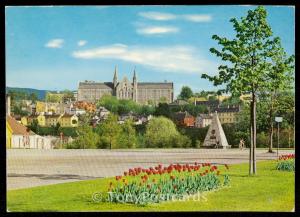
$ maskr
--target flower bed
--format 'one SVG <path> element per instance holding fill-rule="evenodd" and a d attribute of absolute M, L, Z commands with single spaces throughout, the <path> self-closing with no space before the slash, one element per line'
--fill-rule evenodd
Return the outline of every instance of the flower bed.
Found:
<path fill-rule="evenodd" d="M 123 176 L 116 176 L 114 181 L 110 182 L 108 190 L 108 200 L 111 202 L 131 203 L 140 204 L 155 203 L 175 199 L 181 199 L 186 196 L 195 194 L 200 192 L 209 191 L 220 188 L 222 186 L 228 185 L 230 181 L 228 175 L 220 175 L 221 173 L 218 166 L 207 163 L 200 164 L 196 162 L 192 165 L 188 164 L 171 164 L 167 167 L 163 167 L 160 163 L 158 166 L 145 169 L 140 167 L 131 169 L 124 172 Z M 229 169 L 228 165 L 224 165 L 226 169 Z"/>
<path fill-rule="evenodd" d="M 282 155 L 279 157 L 279 161 L 276 167 L 278 169 L 276 170 L 289 171 L 295 171 L 295 155 L 293 154 L 289 154 L 287 155 Z"/>

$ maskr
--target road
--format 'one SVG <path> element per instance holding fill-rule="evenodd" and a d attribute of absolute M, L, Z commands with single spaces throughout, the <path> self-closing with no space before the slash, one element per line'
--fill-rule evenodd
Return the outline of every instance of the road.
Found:
<path fill-rule="evenodd" d="M 159 162 L 167 166 L 171 163 L 182 163 L 207 162 L 221 164 L 234 164 L 248 162 L 249 150 L 227 149 L 229 150 L 217 149 L 150 149 L 128 150 L 94 150 L 90 149 L 82 150 L 44 150 L 22 149 L 9 149 L 7 152 L 7 190 L 32 187 L 36 186 L 75 181 L 100 178 L 120 175 L 126 170 L 130 168 L 139 166 L 143 167 L 156 166 Z M 276 153 L 267 153 L 267 151 L 257 149 L 257 160 L 265 160 L 276 159 Z M 294 153 L 294 150 L 280 150 L 279 154 Z"/>

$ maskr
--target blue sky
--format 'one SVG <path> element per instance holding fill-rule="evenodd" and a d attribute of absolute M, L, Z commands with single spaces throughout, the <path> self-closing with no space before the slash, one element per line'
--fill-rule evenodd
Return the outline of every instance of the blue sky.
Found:
<path fill-rule="evenodd" d="M 210 38 L 214 34 L 231 38 L 235 35 L 232 26 L 229 20 L 233 17 L 239 18 L 246 15 L 247 11 L 256 7 L 250 6 L 226 6 L 120 6 L 104 7 L 98 6 L 34 7 L 6 7 L 6 85 L 14 87 L 26 87 L 50 90 L 77 89 L 79 81 L 87 80 L 102 81 L 112 81 L 114 67 L 118 66 L 119 79 L 126 75 L 131 80 L 135 66 L 139 81 L 146 81 L 161 82 L 165 80 L 174 82 L 176 95 L 183 85 L 189 85 L 194 91 L 218 89 L 208 81 L 201 78 L 201 73 L 215 74 L 217 66 L 221 63 L 219 59 L 209 52 L 209 48 L 217 46 L 217 42 Z M 268 20 L 275 36 L 280 36 L 283 46 L 288 54 L 294 54 L 295 34 L 295 13 L 293 7 L 281 6 L 267 6 Z"/>

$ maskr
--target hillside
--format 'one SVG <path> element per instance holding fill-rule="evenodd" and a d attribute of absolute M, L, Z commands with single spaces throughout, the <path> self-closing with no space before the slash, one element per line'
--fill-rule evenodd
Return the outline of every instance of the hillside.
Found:
<path fill-rule="evenodd" d="M 29 94 L 34 93 L 36 93 L 38 97 L 39 100 L 44 100 L 46 93 L 49 90 L 41 90 L 29 88 L 25 88 L 11 87 L 6 87 L 6 93 L 9 93 L 7 92 L 11 90 L 16 91 L 25 92 Z"/>

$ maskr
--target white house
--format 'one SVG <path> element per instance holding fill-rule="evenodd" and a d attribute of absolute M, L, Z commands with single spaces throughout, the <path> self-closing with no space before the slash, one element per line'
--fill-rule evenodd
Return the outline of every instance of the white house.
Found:
<path fill-rule="evenodd" d="M 10 115 L 6 115 L 6 120 L 10 130 L 11 130 L 11 137 L 7 138 L 11 141 L 7 141 L 8 144 L 9 142 L 9 148 L 20 148 L 27 149 L 25 148 L 32 149 L 52 149 L 51 140 L 49 139 L 36 134 L 28 129 L 28 128 L 21 124 L 12 117 Z"/>
<path fill-rule="evenodd" d="M 197 116 L 196 119 L 195 123 L 195 127 L 199 128 L 203 128 L 210 125 L 212 122 L 212 115 L 210 114 L 201 114 Z"/>

